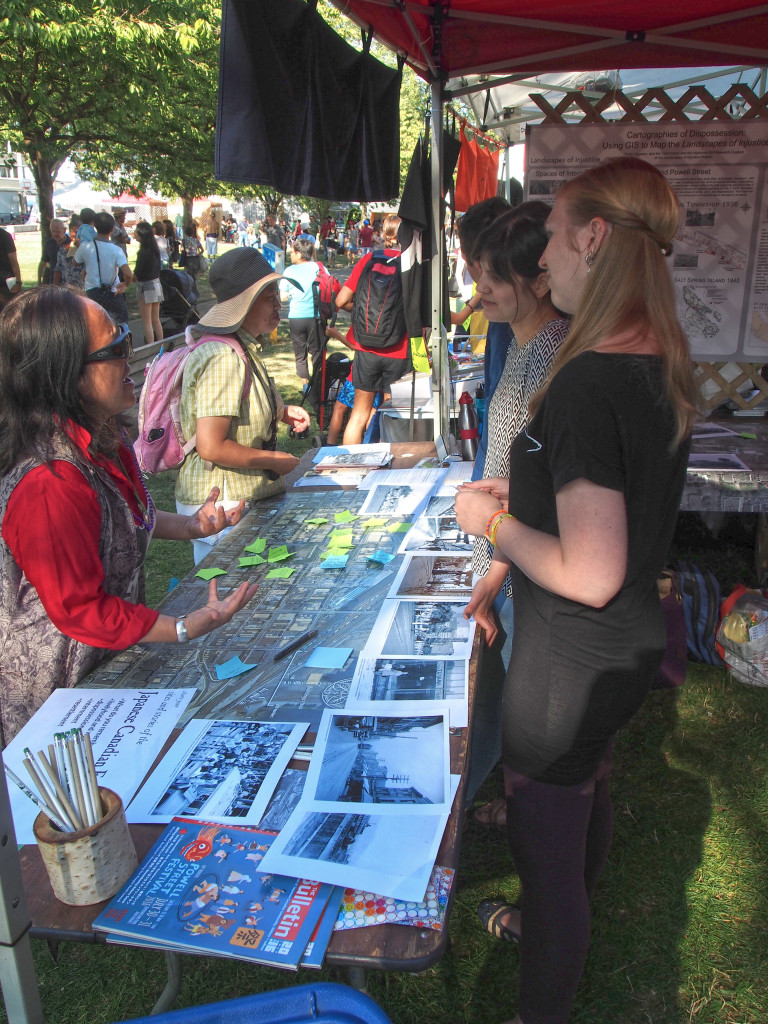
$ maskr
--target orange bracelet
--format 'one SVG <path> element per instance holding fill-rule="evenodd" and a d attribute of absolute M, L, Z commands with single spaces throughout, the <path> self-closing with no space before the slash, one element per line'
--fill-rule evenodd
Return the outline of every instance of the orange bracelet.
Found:
<path fill-rule="evenodd" d="M 491 540 L 491 533 L 494 522 L 498 517 L 505 514 L 503 509 L 498 509 L 491 515 L 487 523 L 485 528 L 484 535 L 487 539 Z"/>
<path fill-rule="evenodd" d="M 505 512 L 501 512 L 501 515 L 496 519 L 487 535 L 489 540 L 494 547 L 496 546 L 496 538 L 499 526 L 506 519 L 514 519 L 517 517 Z"/>

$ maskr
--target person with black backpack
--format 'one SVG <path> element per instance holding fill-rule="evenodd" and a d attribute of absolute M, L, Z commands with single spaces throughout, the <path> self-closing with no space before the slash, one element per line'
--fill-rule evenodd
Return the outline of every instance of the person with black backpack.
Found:
<path fill-rule="evenodd" d="M 353 367 L 354 404 L 343 438 L 344 445 L 361 443 L 377 392 L 389 390 L 391 384 L 411 371 L 412 367 L 409 339 L 406 328 L 401 279 L 400 250 L 397 234 L 401 218 L 395 215 L 388 215 L 383 222 L 384 249 L 365 255 L 357 264 L 336 298 L 337 308 L 352 311 L 352 323 L 347 338 L 356 351 Z"/>

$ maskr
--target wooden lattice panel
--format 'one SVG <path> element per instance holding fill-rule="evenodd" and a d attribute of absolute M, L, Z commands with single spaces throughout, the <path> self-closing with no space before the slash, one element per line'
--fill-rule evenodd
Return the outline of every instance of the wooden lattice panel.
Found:
<path fill-rule="evenodd" d="M 711 363 L 701 362 L 695 364 L 696 380 L 700 390 L 709 382 L 719 390 L 709 397 L 702 397 L 702 409 L 708 412 L 730 399 L 741 409 L 749 410 L 768 400 L 768 382 L 760 374 L 762 364 L 742 363 Z M 737 366 L 741 372 L 730 381 L 719 372 L 726 366 Z M 745 386 L 758 389 L 753 398 L 747 400 L 738 391 Z"/>

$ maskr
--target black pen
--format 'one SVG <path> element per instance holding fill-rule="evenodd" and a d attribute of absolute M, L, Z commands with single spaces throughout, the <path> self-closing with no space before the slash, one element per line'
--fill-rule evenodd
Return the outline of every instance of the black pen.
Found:
<path fill-rule="evenodd" d="M 278 661 L 287 656 L 311 640 L 317 637 L 318 633 L 318 629 L 313 629 L 303 634 L 273 655 L 273 662 Z"/>

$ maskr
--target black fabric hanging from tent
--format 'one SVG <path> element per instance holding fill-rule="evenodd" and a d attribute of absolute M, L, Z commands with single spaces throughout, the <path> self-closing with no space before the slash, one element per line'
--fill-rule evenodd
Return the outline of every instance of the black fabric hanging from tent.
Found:
<path fill-rule="evenodd" d="M 285 194 L 306 195 L 321 199 L 370 201 L 391 199 L 399 193 L 399 100 L 401 73 L 348 46 L 304 0 L 223 0 L 221 49 L 215 159 L 215 176 L 222 180 L 274 187 Z"/>
<path fill-rule="evenodd" d="M 431 325 L 431 291 L 430 262 L 434 254 L 436 238 L 433 222 L 430 187 L 430 165 L 428 148 L 420 136 L 412 156 L 398 212 L 402 220 L 397 233 L 402 252 L 403 290 L 408 334 L 412 337 L 420 335 L 422 329 Z M 443 132 L 443 193 L 452 189 L 452 178 L 458 158 L 460 143 L 450 135 Z M 442 320 L 447 327 L 450 323 L 450 308 L 447 287 L 447 259 L 444 266 L 444 279 Z M 445 202 L 441 199 L 441 211 L 445 210 Z"/>

